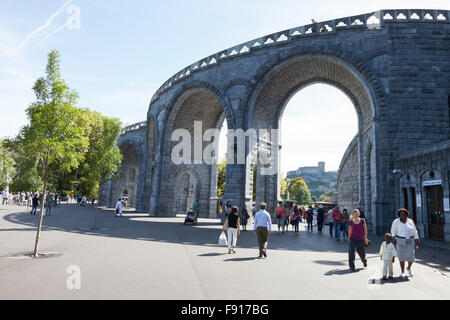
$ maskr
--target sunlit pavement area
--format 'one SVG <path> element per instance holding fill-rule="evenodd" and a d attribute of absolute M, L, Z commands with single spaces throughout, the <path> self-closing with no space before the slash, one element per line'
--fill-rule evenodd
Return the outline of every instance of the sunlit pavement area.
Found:
<path fill-rule="evenodd" d="M 73 203 L 55 208 L 52 217 L 44 217 L 44 227 L 41 235 L 40 252 L 47 255 L 34 260 L 25 255 L 33 252 L 38 216 L 31 216 L 25 207 L 0 206 L 0 299 L 180 299 L 184 300 L 221 299 L 277 300 L 322 299 L 450 299 L 450 245 L 425 241 L 422 248 L 417 254 L 418 262 L 413 268 L 415 276 L 402 281 L 398 277 L 401 272 L 397 261 L 395 265 L 395 280 L 391 282 L 380 282 L 382 264 L 378 254 L 382 239 L 375 236 L 370 237 L 373 243 L 368 255 L 369 267 L 362 269 L 362 263 L 357 259 L 357 272 L 348 272 L 347 242 L 338 242 L 330 237 L 327 225 L 324 233 L 307 233 L 303 224 L 299 235 L 291 231 L 285 234 L 279 234 L 275 225 L 269 243 L 267 259 L 259 260 L 256 237 L 251 231 L 242 232 L 238 240 L 237 254 L 228 255 L 226 247 L 217 245 L 220 232 L 219 220 L 200 220 L 198 226 L 185 226 L 183 218 L 151 218 L 145 214 L 127 213 L 121 218 L 116 218 L 111 210 L 98 209 L 98 230 L 93 230 L 96 209 L 91 207 L 81 208 Z M 72 282 L 75 269 L 80 271 L 80 289 L 70 290 Z"/>

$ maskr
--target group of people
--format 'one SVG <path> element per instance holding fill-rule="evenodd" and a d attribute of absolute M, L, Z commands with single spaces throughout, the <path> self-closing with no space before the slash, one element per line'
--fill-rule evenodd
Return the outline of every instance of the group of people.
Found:
<path fill-rule="evenodd" d="M 0 203 L 3 205 L 11 205 L 26 206 L 30 208 L 33 195 L 33 193 L 31 192 L 21 192 L 13 193 L 6 190 L 5 190 L 0 193 L 1 199 Z"/>
<path fill-rule="evenodd" d="M 31 207 L 31 215 L 36 215 L 38 207 L 42 204 L 43 194 L 38 192 L 23 192 L 11 193 L 5 190 L 0 193 L 0 203 L 3 205 L 15 205 L 22 206 Z M 61 193 L 53 192 L 47 192 L 44 203 L 45 215 L 51 216 L 52 209 L 57 206 L 60 205 L 63 199 L 69 203 L 74 202 L 74 197 L 69 194 L 64 197 Z M 77 203 L 81 206 L 86 206 L 87 202 L 95 203 L 95 198 L 91 199 L 85 196 L 78 195 L 76 198 Z"/>
<path fill-rule="evenodd" d="M 237 244 L 237 238 L 240 233 L 240 229 L 242 222 L 246 222 L 242 229 L 245 231 L 250 216 L 247 209 L 246 205 L 243 206 L 242 214 L 239 214 L 239 208 L 231 205 L 231 202 L 227 202 L 222 218 L 223 223 L 222 232 L 227 231 L 227 236 L 228 254 L 234 254 L 236 253 L 235 249 Z M 257 237 L 259 250 L 259 258 L 267 257 L 267 248 L 268 238 L 272 231 L 272 223 L 270 214 L 266 210 L 267 205 L 264 203 L 260 203 L 260 211 L 256 212 L 255 211 L 253 231 Z"/>
<path fill-rule="evenodd" d="M 88 197 L 85 195 L 78 194 L 76 198 L 78 204 L 82 207 L 86 207 L 87 203 L 91 203 L 91 205 L 94 205 L 96 200 L 94 196 L 92 199 L 89 197 Z"/>
<path fill-rule="evenodd" d="M 307 211 L 304 207 L 294 206 L 288 210 L 284 209 L 283 203 L 279 202 L 275 213 L 279 232 L 283 233 L 287 230 L 286 226 L 293 225 L 294 232 L 299 232 L 299 223 L 306 217 L 308 232 L 312 232 L 315 220 L 319 232 L 323 232 L 323 227 L 327 222 L 330 226 L 330 234 L 333 238 L 333 231 L 336 238 L 340 242 L 342 233 L 342 239 L 348 241 L 348 255 L 349 269 L 355 272 L 355 257 L 357 252 L 365 268 L 367 267 L 366 248 L 371 247 L 371 242 L 368 238 L 368 228 L 364 213 L 359 206 L 349 216 L 347 208 L 341 212 L 339 207 L 335 207 L 327 212 L 323 207 L 319 207 L 315 210 L 310 206 Z M 391 233 L 387 233 L 381 246 L 379 254 L 383 264 L 383 280 L 393 279 L 393 265 L 395 258 L 399 259 L 401 272 L 400 277 L 413 276 L 412 267 L 415 261 L 415 251 L 420 248 L 420 240 L 418 232 L 413 220 L 409 218 L 409 212 L 405 209 L 398 209 L 397 218 L 392 224 Z M 237 238 L 240 233 L 241 226 L 245 230 L 250 217 L 245 205 L 240 213 L 238 207 L 232 206 L 231 202 L 227 202 L 221 218 L 222 231 L 228 233 L 227 241 L 229 254 L 236 253 Z M 272 217 L 266 210 L 267 204 L 261 202 L 258 213 L 252 206 L 254 212 L 253 231 L 257 237 L 259 252 L 259 258 L 267 258 L 267 251 L 268 239 L 272 232 Z"/>

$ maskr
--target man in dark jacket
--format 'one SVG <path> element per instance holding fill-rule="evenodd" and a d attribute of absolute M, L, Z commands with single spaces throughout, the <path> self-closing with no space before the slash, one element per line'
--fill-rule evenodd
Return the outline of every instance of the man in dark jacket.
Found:
<path fill-rule="evenodd" d="M 322 232 L 323 228 L 323 226 L 325 218 L 325 211 L 321 205 L 318 210 L 317 221 L 318 227 L 318 231 L 321 232 Z"/>
<path fill-rule="evenodd" d="M 32 199 L 32 206 L 31 215 L 36 215 L 36 211 L 39 204 L 39 200 L 37 194 L 35 194 Z"/>

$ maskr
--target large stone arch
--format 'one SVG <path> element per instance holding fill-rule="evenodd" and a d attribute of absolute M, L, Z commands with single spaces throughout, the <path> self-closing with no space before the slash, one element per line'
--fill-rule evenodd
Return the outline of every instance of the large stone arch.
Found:
<path fill-rule="evenodd" d="M 113 206 L 116 201 L 120 198 L 123 199 L 125 195 L 128 199 L 129 208 L 139 208 L 138 200 L 140 171 L 142 170 L 142 162 L 143 156 L 141 153 L 140 148 L 135 145 L 133 141 L 127 140 L 120 141 L 119 147 L 123 157 L 121 166 L 116 179 L 112 181 L 110 199 L 110 206 Z"/>
<path fill-rule="evenodd" d="M 171 141 L 172 133 L 178 129 L 184 129 L 190 132 L 193 146 L 195 133 L 194 122 L 199 121 L 202 126 L 202 137 L 206 130 L 215 128 L 220 129 L 226 118 L 230 129 L 234 126 L 233 111 L 226 97 L 219 90 L 204 82 L 196 82 L 186 83 L 174 96 L 170 103 L 167 114 L 164 118 L 164 125 L 161 143 L 161 156 L 160 160 L 161 166 L 159 187 L 166 192 L 158 198 L 158 212 L 154 215 L 165 216 L 172 216 L 176 214 L 178 191 L 172 188 L 174 181 L 173 172 L 188 170 L 195 172 L 198 178 L 199 194 L 198 200 L 200 204 L 200 216 L 207 217 L 215 217 L 217 209 L 217 165 L 205 163 L 194 163 L 194 147 L 192 151 L 192 160 L 190 164 L 176 165 L 172 163 L 171 156 L 172 148 L 179 143 Z M 202 152 L 211 142 L 203 142 Z M 156 209 L 156 204 L 151 206 Z"/>
<path fill-rule="evenodd" d="M 376 115 L 376 104 L 374 91 L 369 83 L 356 67 L 346 61 L 334 56 L 319 54 L 305 54 L 303 55 L 290 57 L 283 60 L 271 68 L 260 81 L 250 99 L 247 112 L 247 127 L 258 129 L 279 129 L 284 110 L 289 101 L 297 92 L 310 85 L 317 83 L 329 84 L 339 89 L 347 95 L 354 105 L 358 120 L 358 137 L 359 205 L 367 204 L 365 200 L 365 194 L 367 187 L 371 185 L 364 182 L 370 179 L 371 171 L 366 169 L 369 161 L 364 161 L 368 143 L 375 144 L 375 133 L 373 121 Z M 257 201 L 265 201 L 270 203 L 269 209 L 273 210 L 274 205 L 279 198 L 279 175 L 261 176 L 258 169 L 257 176 Z M 372 208 L 365 208 L 366 212 L 370 215 Z M 247 171 L 247 175 L 250 179 L 251 174 Z"/>
<path fill-rule="evenodd" d="M 395 185 L 398 181 L 396 172 L 405 164 L 422 166 L 433 159 L 419 161 L 416 156 L 401 157 L 449 140 L 448 80 L 447 54 L 449 47 L 445 37 L 450 25 L 449 11 L 444 10 L 384 10 L 297 27 L 257 38 L 210 55 L 189 65 L 172 76 L 153 95 L 147 117 L 154 117 L 158 137 L 154 164 L 155 171 L 151 180 L 151 215 L 168 215 L 167 203 L 173 202 L 174 195 L 170 193 L 170 174 L 175 172 L 169 161 L 171 144 L 165 143 L 173 128 L 174 118 L 179 112 L 177 103 L 199 89 L 207 93 L 197 95 L 197 99 L 215 97 L 224 111 L 229 127 L 233 129 L 247 129 L 256 127 L 278 128 L 284 107 L 294 93 L 310 84 L 320 82 L 332 85 L 345 92 L 353 102 L 359 117 L 359 133 L 346 152 L 340 168 L 339 180 L 350 184 L 339 184 L 339 198 L 350 206 L 361 205 L 375 227 L 372 231 L 382 234 L 389 230 L 399 193 Z M 248 165 L 227 166 L 227 185 L 224 198 L 239 206 L 248 200 Z M 212 172 L 204 174 L 193 167 L 202 181 L 203 206 L 211 204 Z M 272 177 L 257 185 L 264 185 L 261 198 L 272 204 L 278 189 Z M 254 115 L 254 107 L 265 106 L 264 111 Z M 300 59 L 310 59 L 312 63 L 300 63 Z M 446 150 L 430 151 L 438 156 Z M 148 180 L 150 165 L 144 174 Z M 412 32 L 416 37 L 404 37 Z M 372 105 L 371 113 L 366 107 Z M 206 180 L 208 188 L 203 187 Z M 327 31 L 321 32 L 323 26 Z"/>

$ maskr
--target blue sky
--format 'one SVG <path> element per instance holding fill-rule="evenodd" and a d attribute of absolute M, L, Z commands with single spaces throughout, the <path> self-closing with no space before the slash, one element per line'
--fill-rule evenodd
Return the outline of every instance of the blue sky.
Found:
<path fill-rule="evenodd" d="M 241 0 L 215 1 L 193 0 L 137 1 L 63 0 L 0 0 L 0 137 L 14 136 L 26 122 L 24 111 L 34 98 L 31 88 L 38 77 L 43 75 L 48 52 L 55 47 L 61 52 L 63 76 L 67 83 L 80 94 L 79 106 L 94 109 L 106 115 L 118 117 L 129 124 L 145 120 L 151 96 L 162 83 L 181 69 L 202 58 L 221 50 L 252 39 L 281 30 L 310 23 L 311 18 L 321 21 L 384 9 L 397 8 L 424 8 L 449 9 L 449 1 L 396 1 L 392 0 L 366 1 Z M 356 133 L 356 116 L 350 101 L 339 91 L 331 87 L 318 85 L 303 90 L 294 97 L 286 109 L 283 120 L 283 143 L 285 147 L 282 160 L 282 171 L 292 170 L 304 165 L 316 165 L 318 161 L 326 161 L 329 170 L 336 170 L 348 144 Z M 63 27 L 74 12 L 67 13 L 69 6 L 75 6 L 80 12 L 80 29 Z M 299 123 L 304 130 L 315 130 L 314 139 L 298 139 L 295 124 Z M 322 127 L 331 129 L 316 130 L 319 120 Z"/>

